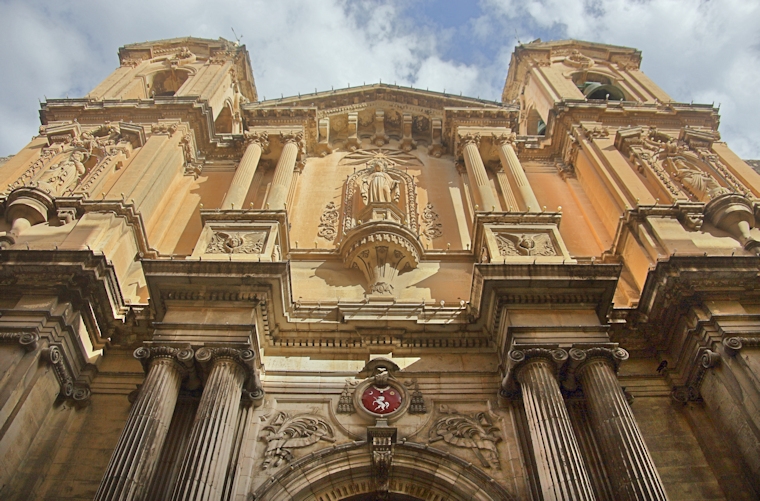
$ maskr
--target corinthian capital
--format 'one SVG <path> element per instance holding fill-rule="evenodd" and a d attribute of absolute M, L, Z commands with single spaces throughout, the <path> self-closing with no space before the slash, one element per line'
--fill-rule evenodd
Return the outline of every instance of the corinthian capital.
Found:
<path fill-rule="evenodd" d="M 512 145 L 516 142 L 516 137 L 517 139 L 516 133 L 512 132 L 513 133 L 502 133 L 498 135 L 494 133 L 492 135 L 492 139 L 494 143 L 500 146 L 507 144 Z"/>
<path fill-rule="evenodd" d="M 302 146 L 304 136 L 303 132 L 294 132 L 280 133 L 280 139 L 283 144 L 295 143 L 299 146 Z"/>
<path fill-rule="evenodd" d="M 244 131 L 244 137 L 245 145 L 247 146 L 252 143 L 256 143 L 260 145 L 262 149 L 266 149 L 269 145 L 269 134 L 265 131 Z"/>
<path fill-rule="evenodd" d="M 459 140 L 462 145 L 475 144 L 475 146 L 479 146 L 481 138 L 481 135 L 478 133 L 467 133 L 463 134 L 459 133 Z"/>

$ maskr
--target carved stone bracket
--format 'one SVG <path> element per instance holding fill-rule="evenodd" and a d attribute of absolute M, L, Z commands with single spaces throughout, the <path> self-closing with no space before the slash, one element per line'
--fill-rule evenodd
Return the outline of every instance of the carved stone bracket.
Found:
<path fill-rule="evenodd" d="M 91 392 L 88 385 L 75 383 L 73 378 L 64 358 L 62 350 L 57 346 L 53 345 L 43 350 L 42 354 L 44 359 L 52 365 L 57 379 L 60 385 L 60 389 L 59 398 L 72 398 L 77 406 L 86 406 L 89 402 Z"/>
<path fill-rule="evenodd" d="M 372 471 L 376 486 L 376 500 L 384 500 L 388 499 L 389 493 L 389 486 L 390 470 L 393 458 L 393 447 L 396 442 L 397 433 L 397 429 L 385 426 L 376 426 L 367 428 L 367 441 L 370 447 L 372 462 Z"/>
<path fill-rule="evenodd" d="M 683 403 L 690 401 L 701 401 L 700 388 L 703 380 L 708 369 L 713 368 L 719 365 L 721 358 L 720 354 L 709 349 L 705 348 L 700 350 L 698 355 L 699 363 L 693 373 L 686 385 L 674 387 L 671 395 L 674 400 Z M 731 340 L 737 338 L 727 338 Z"/>
<path fill-rule="evenodd" d="M 28 352 L 34 351 L 38 347 L 38 343 L 40 338 L 36 332 L 0 332 L 0 343 L 9 343 L 16 342 Z"/>
<path fill-rule="evenodd" d="M 263 401 L 264 393 L 257 367 L 255 366 L 256 358 L 255 353 L 249 349 L 242 349 L 226 347 L 204 347 L 197 350 L 194 357 L 201 367 L 205 378 L 210 373 L 213 363 L 219 359 L 225 359 L 230 360 L 236 363 L 244 369 L 246 373 L 246 379 L 243 386 L 245 392 L 247 392 L 246 398 L 255 400 L 260 403 Z"/>
<path fill-rule="evenodd" d="M 731 356 L 735 356 L 745 347 L 750 347 L 755 348 L 760 347 L 760 337 L 730 337 L 724 339 L 722 342 L 724 348 L 727 354 Z"/>

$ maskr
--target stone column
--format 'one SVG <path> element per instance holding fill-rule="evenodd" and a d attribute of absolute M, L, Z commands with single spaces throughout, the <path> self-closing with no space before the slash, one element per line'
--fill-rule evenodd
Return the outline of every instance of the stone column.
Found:
<path fill-rule="evenodd" d="M 567 351 L 560 349 L 531 348 L 523 350 L 513 350 L 509 353 L 510 363 L 515 365 L 515 375 L 520 387 L 529 427 L 544 501 L 579 500 L 594 500 L 595 498 L 589 478 L 556 377 L 558 363 L 564 362 L 568 357 Z"/>
<path fill-rule="evenodd" d="M 658 473 L 638 427 L 634 416 L 616 376 L 617 365 L 628 358 L 628 354 L 623 348 L 596 348 L 583 349 L 574 348 L 570 350 L 570 356 L 573 364 L 578 364 L 576 371 L 585 395 L 592 425 L 605 458 L 610 476 L 615 498 L 619 500 L 666 500 L 667 496 Z"/>
<path fill-rule="evenodd" d="M 164 347 L 141 348 L 134 351 L 134 356 L 140 360 L 147 373 L 145 380 L 133 405 L 119 441 L 113 453 L 103 479 L 95 497 L 95 501 L 144 499 L 163 446 L 173 414 L 179 392 L 182 379 L 193 362 L 193 350 Z"/>
<path fill-rule="evenodd" d="M 284 210 L 289 192 L 300 144 L 303 140 L 303 133 L 297 134 L 281 134 L 281 141 L 285 144 L 275 170 L 271 187 L 267 202 L 269 209 L 276 210 Z"/>
<path fill-rule="evenodd" d="M 523 208 L 529 212 L 540 212 L 541 209 L 520 162 L 517 156 L 513 146 L 515 138 L 514 134 L 509 135 L 504 134 L 494 138 L 503 169 L 508 172 L 515 183 L 518 192 L 524 204 Z"/>
<path fill-rule="evenodd" d="M 236 208 L 241 209 L 250 187 L 258 165 L 262 152 L 268 145 L 268 134 L 265 132 L 245 132 L 247 146 L 222 205 L 222 210 L 227 210 Z"/>
<path fill-rule="evenodd" d="M 462 153 L 470 181 L 470 185 L 476 186 L 481 204 L 479 210 L 486 211 L 496 210 L 499 206 L 495 197 L 488 178 L 487 173 L 478 149 L 480 140 L 480 134 L 467 134 L 460 137 L 460 142 L 462 146 Z"/>
<path fill-rule="evenodd" d="M 196 500 L 213 501 L 221 499 L 235 434 L 235 430 L 244 384 L 254 371 L 252 364 L 254 360 L 254 353 L 250 350 L 241 350 L 230 348 L 200 348 L 196 355 L 196 359 L 208 372 L 208 376 L 195 418 L 172 497 L 174 501 Z"/>

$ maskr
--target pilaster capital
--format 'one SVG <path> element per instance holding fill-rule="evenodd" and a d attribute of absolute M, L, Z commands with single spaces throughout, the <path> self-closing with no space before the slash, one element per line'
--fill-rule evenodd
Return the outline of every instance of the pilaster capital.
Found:
<path fill-rule="evenodd" d="M 258 372 L 255 364 L 256 358 L 254 351 L 250 349 L 226 347 L 204 347 L 197 350 L 195 358 L 207 375 L 208 375 L 216 364 L 223 361 L 232 361 L 244 370 L 246 378 L 244 384 L 244 388 L 246 393 L 245 397 L 249 400 L 256 400 L 263 396 L 263 391 L 260 384 Z"/>
<path fill-rule="evenodd" d="M 184 376 L 190 370 L 193 366 L 193 350 L 189 347 L 179 348 L 181 347 L 157 346 L 144 346 L 136 349 L 133 354 L 141 363 L 146 374 L 153 364 L 160 361 L 172 361 Z"/>

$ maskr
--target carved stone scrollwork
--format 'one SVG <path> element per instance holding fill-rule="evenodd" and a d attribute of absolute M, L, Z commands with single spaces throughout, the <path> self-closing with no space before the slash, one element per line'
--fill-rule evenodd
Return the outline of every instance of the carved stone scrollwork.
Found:
<path fill-rule="evenodd" d="M 573 50 L 570 54 L 566 56 L 563 62 L 567 65 L 572 67 L 586 70 L 593 67 L 594 63 L 593 59 L 584 55 L 577 50 Z"/>
<path fill-rule="evenodd" d="M 36 332 L 2 332 L 0 335 L 0 343 L 7 342 L 18 342 L 20 346 L 29 352 L 33 351 L 37 348 L 40 337 Z"/>
<path fill-rule="evenodd" d="M 495 427 L 485 412 L 478 413 L 472 416 L 462 414 L 447 406 L 441 404 L 440 413 L 445 415 L 440 417 L 430 429 L 428 435 L 428 443 L 434 443 L 441 440 L 453 446 L 470 449 L 478 459 L 484 468 L 500 468 L 499 454 L 496 445 L 501 440 L 499 427 Z"/>
<path fill-rule="evenodd" d="M 337 228 L 339 220 L 339 209 L 331 200 L 325 207 L 321 216 L 319 225 L 318 236 L 325 239 L 325 240 L 332 241 L 336 238 L 338 229 Z"/>
<path fill-rule="evenodd" d="M 284 412 L 279 412 L 272 420 L 269 425 L 263 428 L 262 439 L 267 442 L 267 448 L 264 454 L 264 460 L 262 464 L 262 469 L 276 468 L 282 464 L 291 462 L 294 458 L 293 449 L 306 447 L 315 444 L 321 440 L 328 442 L 335 442 L 335 436 L 332 426 L 325 421 L 322 417 L 311 413 L 292 416 Z"/>
<path fill-rule="evenodd" d="M 581 364 L 593 358 L 605 358 L 613 364 L 615 371 L 617 371 L 621 363 L 629 358 L 629 354 L 625 349 L 618 347 L 594 347 L 586 349 L 572 348 L 568 352 L 571 361 L 576 368 Z"/>
<path fill-rule="evenodd" d="M 760 337 L 731 337 L 723 339 L 722 343 L 725 350 L 729 355 L 734 356 L 745 347 L 754 347 L 752 348 L 760 347 Z"/>
<path fill-rule="evenodd" d="M 442 230 L 442 225 L 439 221 L 439 216 L 431 203 L 428 203 L 423 210 L 422 217 L 424 228 L 422 232 L 425 236 L 431 240 L 441 237 L 443 233 Z"/>
<path fill-rule="evenodd" d="M 220 254 L 224 253 L 231 254 L 261 254 L 263 250 L 267 235 L 267 232 L 251 232 L 247 233 L 241 232 L 214 232 L 205 252 L 211 254 Z"/>

